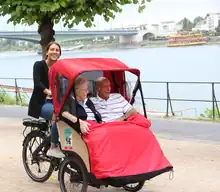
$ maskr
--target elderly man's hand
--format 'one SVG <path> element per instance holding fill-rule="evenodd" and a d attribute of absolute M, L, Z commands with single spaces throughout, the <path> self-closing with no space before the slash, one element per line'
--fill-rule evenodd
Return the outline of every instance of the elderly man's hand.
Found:
<path fill-rule="evenodd" d="M 113 122 L 120 121 L 124 121 L 125 119 L 125 117 L 123 116 L 117 119 L 113 120 Z"/>

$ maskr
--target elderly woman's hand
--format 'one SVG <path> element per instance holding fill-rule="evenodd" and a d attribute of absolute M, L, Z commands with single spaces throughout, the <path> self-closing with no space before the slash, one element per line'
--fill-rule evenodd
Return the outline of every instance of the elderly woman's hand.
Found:
<path fill-rule="evenodd" d="M 89 130 L 89 125 L 91 125 L 91 124 L 85 121 L 80 120 L 79 123 L 80 121 L 80 127 L 81 131 L 83 134 L 88 133 L 89 133 L 90 129 Z"/>

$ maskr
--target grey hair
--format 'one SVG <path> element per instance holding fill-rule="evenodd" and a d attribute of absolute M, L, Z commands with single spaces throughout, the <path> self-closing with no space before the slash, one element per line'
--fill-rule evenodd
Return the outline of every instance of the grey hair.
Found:
<path fill-rule="evenodd" d="M 75 89 L 77 89 L 81 87 L 83 85 L 88 82 L 88 79 L 82 76 L 78 76 L 75 80 Z"/>

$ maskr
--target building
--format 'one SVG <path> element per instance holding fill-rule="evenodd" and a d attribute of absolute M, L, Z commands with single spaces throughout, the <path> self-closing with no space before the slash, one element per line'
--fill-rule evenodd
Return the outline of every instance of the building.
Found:
<path fill-rule="evenodd" d="M 160 22 L 159 27 L 160 25 L 160 30 L 162 31 L 171 32 L 176 31 L 176 22 L 174 21 L 162 21 L 164 22 Z"/>
<path fill-rule="evenodd" d="M 123 26 L 123 29 L 128 29 L 141 30 L 145 30 L 150 32 L 151 33 L 156 34 L 156 36 L 160 36 L 162 37 L 167 36 L 171 34 L 175 33 L 182 29 L 182 24 L 179 24 L 174 21 L 163 21 L 165 22 L 155 23 L 151 23 L 138 25 L 136 24 L 130 24 L 126 26 Z"/>
<path fill-rule="evenodd" d="M 159 27 L 159 31 L 163 34 L 166 34 L 167 36 L 171 34 L 175 33 L 182 29 L 182 24 L 179 24 L 175 21 L 162 21 L 164 22 L 160 22 L 158 26 Z"/>
<path fill-rule="evenodd" d="M 210 13 L 206 15 L 205 19 L 206 21 L 207 26 L 208 24 L 208 28 L 210 31 L 214 31 L 216 27 L 220 24 L 220 13 Z"/>
<path fill-rule="evenodd" d="M 205 19 L 203 20 L 202 20 L 196 24 L 196 25 L 193 29 L 192 27 L 192 31 L 209 31 L 208 25 Z"/>
<path fill-rule="evenodd" d="M 209 13 L 205 16 L 204 20 L 201 21 L 195 26 L 196 27 L 191 30 L 195 31 L 215 31 L 216 27 L 220 24 L 220 13 Z"/>

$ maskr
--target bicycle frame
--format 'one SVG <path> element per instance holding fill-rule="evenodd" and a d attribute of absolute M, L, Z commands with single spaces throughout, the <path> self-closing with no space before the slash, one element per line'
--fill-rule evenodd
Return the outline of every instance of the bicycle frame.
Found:
<path fill-rule="evenodd" d="M 33 159 L 37 158 L 38 153 L 45 147 L 45 151 L 47 151 L 50 147 L 50 140 L 51 142 L 50 136 L 47 136 L 40 145 L 36 148 L 32 154 Z"/>

